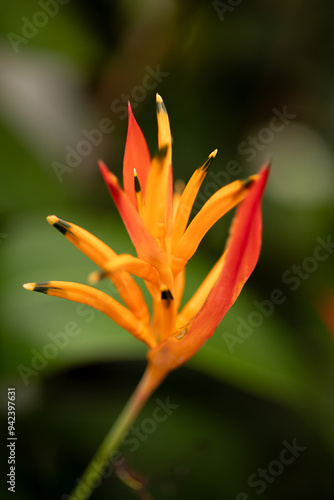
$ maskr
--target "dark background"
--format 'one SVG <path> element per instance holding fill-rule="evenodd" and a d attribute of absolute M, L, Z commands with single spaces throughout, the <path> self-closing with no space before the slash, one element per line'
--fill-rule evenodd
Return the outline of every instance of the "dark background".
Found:
<path fill-rule="evenodd" d="M 196 202 L 197 210 L 212 192 L 227 182 L 255 173 L 266 159 L 272 158 L 272 169 L 263 204 L 264 224 L 263 248 L 258 265 L 238 300 L 205 347 L 186 366 L 171 374 L 147 405 L 137 425 L 153 415 L 157 397 L 180 406 L 149 435 L 145 435 L 135 452 L 123 445 L 127 472 L 143 484 L 142 492 L 134 492 L 113 473 L 91 497 L 97 500 L 111 498 L 176 499 L 208 498 L 229 500 L 299 498 L 306 500 L 334 499 L 333 318 L 333 250 L 330 245 L 333 232 L 334 3 L 329 0 L 263 0 L 215 2 L 152 0 L 42 2 L 14 0 L 0 6 L 0 48 L 1 246 L 2 361 L 1 366 L 3 477 L 7 474 L 7 387 L 16 387 L 16 495 L 20 500 L 61 498 L 69 493 L 137 383 L 145 367 L 145 348 L 101 314 L 78 309 L 77 304 L 24 291 L 21 283 L 54 279 L 84 282 L 95 266 L 44 221 L 46 216 L 53 213 L 94 233 L 118 252 L 132 252 L 131 244 L 99 174 L 96 161 L 100 158 L 120 177 L 127 125 L 124 109 L 128 97 L 153 155 L 156 149 L 155 92 L 161 93 L 169 112 L 173 137 L 174 177 L 186 180 L 214 148 L 220 150 Z M 190 297 L 224 247 L 230 217 L 226 217 L 209 232 L 189 266 L 185 297 Z M 72 321 L 81 331 L 37 371 L 22 379 L 22 366 L 31 370 L 33 357 Z M 281 466 L 276 462 L 287 443 L 303 448 L 291 463 Z M 263 488 L 247 481 L 260 468 L 272 471 Z M 72 164 L 65 163 L 67 152 L 83 151 Z M 273 130 L 272 119 L 279 113 L 289 116 Z M 102 121 L 110 126 L 108 133 L 93 135 Z M 161 71 L 155 89 L 148 74 Z M 97 144 L 81 146 L 88 134 Z M 279 292 L 281 303 L 271 302 Z M 239 175 L 230 170 L 232 160 Z"/>

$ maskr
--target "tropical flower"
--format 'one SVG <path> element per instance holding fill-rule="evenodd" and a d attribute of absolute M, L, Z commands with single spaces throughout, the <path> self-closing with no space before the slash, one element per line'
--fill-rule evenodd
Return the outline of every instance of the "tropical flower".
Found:
<path fill-rule="evenodd" d="M 96 237 L 73 223 L 67 222 L 53 215 L 47 217 L 48 222 L 61 232 L 71 242 L 99 266 L 100 270 L 89 275 L 91 283 L 108 276 L 114 284 L 126 306 L 93 287 L 70 282 L 54 281 L 24 284 L 25 288 L 89 305 L 103 312 L 138 339 L 146 343 L 149 348 L 148 362 L 165 372 L 176 368 L 193 356 L 214 331 L 239 294 L 245 282 L 253 271 L 259 256 L 262 230 L 260 204 L 268 173 L 268 166 L 246 180 L 238 180 L 220 189 L 208 199 L 202 208 L 188 224 L 195 199 L 209 167 L 217 152 L 213 151 L 201 167 L 196 170 L 182 191 L 178 182 L 174 194 L 171 162 L 172 152 L 172 142 L 168 115 L 161 97 L 157 94 L 158 154 L 151 160 L 146 142 L 129 106 L 129 121 L 123 168 L 123 190 L 114 174 L 109 171 L 103 162 L 99 163 L 100 169 L 136 250 L 137 257 L 127 254 L 117 255 L 114 251 Z M 185 268 L 207 231 L 225 214 L 241 202 L 234 219 L 225 251 L 189 301 L 180 309 L 185 280 Z M 152 297 L 152 315 L 145 301 L 141 289 L 131 275 L 141 277 Z"/>
<path fill-rule="evenodd" d="M 103 162 L 99 163 L 101 172 L 136 250 L 136 256 L 125 254 L 118 255 L 99 239 L 73 223 L 65 221 L 53 215 L 47 217 L 48 222 L 61 232 L 73 244 L 92 260 L 100 269 L 90 274 L 91 284 L 107 276 L 112 280 L 124 304 L 91 286 L 69 282 L 55 281 L 24 284 L 25 288 L 89 305 L 106 314 L 118 324 L 148 346 L 148 367 L 141 382 L 95 458 L 102 468 L 107 452 L 119 445 L 125 432 L 150 394 L 170 371 L 180 366 L 196 353 L 214 332 L 219 323 L 237 298 L 244 284 L 252 272 L 259 257 L 262 233 L 261 200 L 269 169 L 267 164 L 258 173 L 245 180 L 237 180 L 215 192 L 189 223 L 194 201 L 217 150 L 213 151 L 204 163 L 193 174 L 184 188 L 179 181 L 173 194 L 172 153 L 172 140 L 168 115 L 161 97 L 157 94 L 158 153 L 151 159 L 146 142 L 129 106 L 129 120 L 123 167 L 123 190 L 114 174 L 107 169 Z M 185 282 L 185 268 L 206 233 L 220 218 L 239 204 L 233 221 L 225 250 L 190 300 L 180 308 Z M 151 314 L 140 287 L 131 275 L 142 278 L 152 298 Z"/>

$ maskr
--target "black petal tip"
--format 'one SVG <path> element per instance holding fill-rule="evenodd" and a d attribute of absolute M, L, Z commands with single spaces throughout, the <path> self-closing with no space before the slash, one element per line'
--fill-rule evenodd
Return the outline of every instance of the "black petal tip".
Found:
<path fill-rule="evenodd" d="M 50 288 L 48 286 L 50 282 L 48 281 L 44 282 L 40 282 L 36 283 L 33 291 L 39 292 L 42 293 L 47 294 L 47 290 Z"/>
<path fill-rule="evenodd" d="M 57 219 L 59 220 L 53 224 L 53 228 L 54 227 L 60 232 L 64 235 L 70 230 L 71 226 L 70 224 L 65 221 L 61 219 Z"/>

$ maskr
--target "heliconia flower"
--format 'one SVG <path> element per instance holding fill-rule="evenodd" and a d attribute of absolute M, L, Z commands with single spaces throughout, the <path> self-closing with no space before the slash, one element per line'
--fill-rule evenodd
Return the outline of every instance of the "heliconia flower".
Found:
<path fill-rule="evenodd" d="M 123 167 L 123 190 L 114 174 L 100 161 L 99 167 L 135 248 L 137 255 L 117 254 L 99 239 L 73 223 L 67 222 L 53 215 L 47 217 L 48 221 L 99 267 L 88 276 L 92 285 L 102 278 L 109 278 L 117 289 L 124 305 L 107 294 L 91 286 L 69 282 L 55 281 L 24 284 L 26 289 L 64 298 L 91 306 L 107 315 L 119 325 L 148 346 L 148 365 L 140 382 L 82 476 L 80 483 L 73 490 L 71 500 L 88 499 L 93 488 L 91 477 L 100 478 L 113 453 L 117 450 L 147 399 L 171 370 L 175 369 L 192 357 L 211 336 L 226 313 L 236 300 L 243 286 L 255 267 L 259 257 L 262 235 L 261 201 L 269 171 L 269 165 L 265 165 L 258 173 L 245 180 L 237 180 L 215 192 L 191 220 L 192 208 L 199 190 L 217 150 L 213 151 L 204 163 L 193 174 L 185 186 L 178 180 L 173 194 L 172 153 L 172 142 L 168 115 L 161 97 L 157 94 L 158 153 L 151 159 L 146 142 L 129 106 L 129 120 Z M 185 282 L 185 268 L 206 233 L 220 218 L 237 205 L 225 250 L 190 300 L 181 308 L 181 303 Z M 142 278 L 152 298 L 150 309 L 145 301 L 142 290 L 132 276 Z M 81 483 L 85 485 L 85 495 L 82 494 Z"/>
<path fill-rule="evenodd" d="M 152 372 L 163 375 L 187 362 L 213 334 L 221 320 L 237 298 L 244 284 L 252 272 L 259 257 L 262 234 L 261 201 L 270 166 L 266 165 L 257 173 L 246 180 L 237 180 L 221 188 L 210 197 L 199 212 L 189 221 L 195 199 L 217 150 L 213 151 L 204 163 L 194 173 L 184 188 L 179 181 L 173 194 L 172 153 L 172 142 L 168 115 L 161 97 L 157 94 L 158 153 L 151 159 L 145 139 L 133 115 L 129 103 L 129 120 L 123 167 L 123 189 L 114 174 L 100 161 L 99 167 L 135 248 L 136 256 L 128 254 L 118 254 L 93 235 L 73 223 L 65 221 L 53 215 L 46 217 L 48 221 L 98 266 L 99 270 L 91 273 L 89 281 L 93 284 L 105 277 L 111 279 L 118 291 L 123 304 L 91 286 L 60 281 L 24 284 L 25 288 L 89 305 L 106 314 L 119 325 L 148 346 L 148 361 Z M 180 309 L 185 280 L 185 268 L 206 233 L 220 218 L 238 205 L 226 246 L 222 255 L 189 301 Z M 152 307 L 146 304 L 142 291 L 132 275 L 142 278 L 152 298 Z"/>

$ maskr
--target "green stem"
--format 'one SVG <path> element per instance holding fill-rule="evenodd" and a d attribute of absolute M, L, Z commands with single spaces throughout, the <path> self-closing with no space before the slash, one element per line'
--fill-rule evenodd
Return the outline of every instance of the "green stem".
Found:
<path fill-rule="evenodd" d="M 143 376 L 132 395 L 97 451 L 95 455 L 83 474 L 68 500 L 85 500 L 90 497 L 92 492 L 101 482 L 102 473 L 106 467 L 110 466 L 113 456 L 115 461 L 118 454 L 118 461 L 119 457 L 118 449 L 122 442 L 126 433 L 137 417 L 147 400 L 167 375 L 167 372 L 160 371 L 152 365 L 148 365 Z"/>

